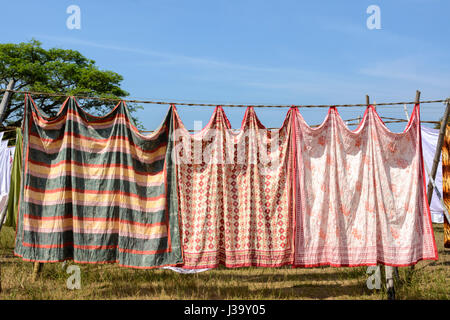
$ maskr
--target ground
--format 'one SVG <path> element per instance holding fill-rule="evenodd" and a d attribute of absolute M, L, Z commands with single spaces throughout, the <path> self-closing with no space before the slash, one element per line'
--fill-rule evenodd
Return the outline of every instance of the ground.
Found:
<path fill-rule="evenodd" d="M 23 261 L 13 255 L 14 239 L 14 230 L 4 227 L 0 233 L 0 252 L 1 282 L 3 290 L 0 294 L 0 299 L 193 299 L 369 299 L 387 299 L 385 286 L 378 290 L 369 290 L 366 283 L 368 276 L 366 267 L 340 268 L 327 267 L 311 268 L 249 268 L 227 269 L 223 267 L 198 274 L 179 274 L 172 271 L 159 269 L 141 270 L 122 268 L 115 265 L 79 265 L 81 269 L 81 288 L 73 291 L 67 288 L 66 281 L 71 276 L 67 272 L 67 266 L 73 262 L 44 264 L 41 272 L 36 281 L 32 281 L 33 263 Z M 417 264 L 412 272 L 409 267 L 399 268 L 400 279 L 396 281 L 396 298 L 401 299 L 450 299 L 450 250 L 443 247 L 443 226 L 438 224 L 433 225 L 440 258 L 436 261 L 422 261 Z"/>

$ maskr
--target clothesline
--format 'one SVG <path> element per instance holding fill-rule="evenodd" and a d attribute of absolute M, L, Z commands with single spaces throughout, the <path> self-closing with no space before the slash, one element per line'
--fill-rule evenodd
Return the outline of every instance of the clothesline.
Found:
<path fill-rule="evenodd" d="M 237 104 L 221 104 L 199 103 L 176 102 L 164 101 L 143 100 L 125 99 L 93 97 L 80 96 L 72 96 L 77 99 L 87 99 L 105 101 L 113 102 L 114 101 L 121 101 L 133 103 L 152 104 L 168 105 L 187 106 L 210 106 L 215 107 L 219 105 L 223 107 L 248 107 L 250 106 L 259 108 L 264 107 L 283 108 L 296 106 L 302 108 L 328 108 L 332 106 L 335 107 L 366 107 L 368 104 L 343 104 L 331 105 L 333 104 L 325 105 L 269 105 Z M 67 97 L 67 94 L 25 91 L 4 89 L 0 89 L 0 92 L 11 92 L 21 94 L 26 94 L 59 97 Z M 408 102 L 397 102 L 375 103 L 372 105 L 381 106 L 410 104 L 416 104 L 417 102 L 412 101 Z M 426 103 L 450 103 L 450 98 L 446 99 L 420 101 L 421 104 Z"/>
<path fill-rule="evenodd" d="M 383 117 L 379 117 L 383 120 L 388 120 L 386 121 L 382 121 L 386 124 L 387 123 L 393 123 L 408 122 L 409 120 L 398 118 L 387 117 L 381 116 Z M 432 121 L 422 120 L 419 122 L 424 123 L 435 124 L 439 124 L 442 122 L 438 121 Z M 361 119 L 360 118 L 357 118 L 353 119 L 343 120 L 346 122 L 361 121 Z M 356 123 L 348 123 L 348 125 L 356 125 L 360 123 L 358 122 Z"/>
<path fill-rule="evenodd" d="M 381 264 L 396 266 L 412 265 L 421 260 L 438 260 L 421 168 L 419 108 L 414 108 L 410 129 L 403 134 L 394 136 L 385 131 L 374 108 L 369 108 L 361 123 L 368 128 L 351 135 L 343 135 L 344 124 L 336 110 L 331 110 L 319 131 L 311 131 L 297 110 L 288 110 L 280 135 L 265 134 L 263 138 L 250 132 L 259 128 L 260 122 L 254 110 L 247 110 L 242 130 L 245 134 L 237 136 L 223 135 L 229 124 L 224 110 L 216 107 L 209 127 L 204 132 L 201 148 L 197 148 L 196 138 L 179 129 L 184 127 L 176 108 L 169 108 L 163 122 L 151 140 L 132 134 L 130 113 L 124 104 L 119 104 L 114 114 L 84 121 L 82 108 L 71 98 L 60 112 L 58 122 L 49 122 L 29 96 L 25 101 L 23 149 L 28 151 L 21 173 L 24 178 L 18 208 L 15 254 L 27 261 L 52 262 L 70 259 L 82 263 L 101 263 L 118 262 L 121 266 L 136 268 L 157 268 L 165 266 L 181 266 L 186 269 L 214 268 L 223 265 L 227 267 L 272 267 L 363 266 Z M 347 175 L 351 168 L 370 169 L 371 175 Z M 63 232 L 77 233 L 77 237 L 58 237 Z M 375 161 L 373 153 L 387 161 Z M 178 139 L 170 139 L 176 131 Z M 71 126 L 62 125 L 70 119 Z M 65 215 L 68 209 L 74 217 Z"/>
<path fill-rule="evenodd" d="M 408 122 L 409 120 L 398 118 L 384 117 L 380 117 L 383 119 L 393 120 L 397 121 Z M 431 121 L 421 120 L 421 123 L 426 123 L 435 124 L 442 123 L 439 121 Z"/>
<path fill-rule="evenodd" d="M 380 117 L 383 119 L 388 119 L 391 121 L 384 121 L 384 123 L 391 123 L 408 122 L 408 120 L 396 118 L 384 117 Z M 356 118 L 354 119 L 343 120 L 348 124 L 346 125 L 356 125 L 360 123 L 347 123 L 358 120 L 360 121 L 362 119 Z M 434 124 L 441 123 L 438 121 L 421 121 L 421 123 L 430 123 Z M 15 127 L 8 127 L 8 130 L 0 131 L 1 132 L 6 132 L 15 131 Z M 150 133 L 154 132 L 154 130 L 138 130 L 142 133 Z M 276 130 L 280 128 L 267 128 L 265 129 L 272 130 Z M 311 125 L 311 127 L 317 127 L 321 125 L 319 124 L 315 125 Z M 188 130 L 188 132 L 195 132 L 199 130 L 197 130 Z M 16 138 L 14 137 L 9 139 L 7 140 L 13 140 Z"/>
<path fill-rule="evenodd" d="M 389 123 L 395 123 L 408 122 L 408 120 L 396 118 L 382 117 L 379 118 L 385 119 L 389 119 L 388 121 L 384 121 L 382 122 L 386 124 Z M 359 123 L 360 122 L 354 123 L 348 123 L 346 122 L 350 122 L 358 120 L 361 121 L 362 117 L 361 119 L 357 118 L 353 119 L 344 120 L 347 124 L 348 125 L 358 125 Z M 428 123 L 435 124 L 442 123 L 439 121 L 421 121 L 421 123 Z M 142 130 L 141 133 L 150 133 L 154 132 L 154 130 Z M 276 130 L 280 128 L 278 128 L 265 128 L 268 130 Z M 320 124 L 315 124 L 317 125 L 311 125 L 312 128 L 320 126 Z M 188 130 L 188 132 L 197 132 L 200 130 Z"/>

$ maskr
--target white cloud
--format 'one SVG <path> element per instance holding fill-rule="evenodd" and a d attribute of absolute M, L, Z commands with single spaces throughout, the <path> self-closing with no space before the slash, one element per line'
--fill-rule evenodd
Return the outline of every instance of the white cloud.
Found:
<path fill-rule="evenodd" d="M 163 59 L 163 64 L 171 64 L 192 65 L 212 68 L 225 69 L 231 69 L 254 72 L 273 72 L 278 73 L 293 72 L 297 72 L 301 71 L 288 68 L 261 67 L 244 65 L 235 63 L 200 57 L 195 57 L 178 54 L 173 54 L 159 51 L 120 46 L 89 41 L 66 37 L 57 37 L 45 35 L 33 35 L 38 39 L 43 39 L 61 43 L 67 43 L 77 45 L 97 48 L 122 52 L 127 52 L 147 56 L 151 56 Z M 149 62 L 141 62 L 140 65 L 150 64 L 154 64 L 154 60 Z M 162 63 L 159 60 L 158 63 Z"/>
<path fill-rule="evenodd" d="M 450 89 L 450 79 L 445 70 L 436 70 L 436 66 L 429 63 L 430 57 L 408 56 L 401 58 L 378 62 L 360 69 L 359 73 L 368 76 L 393 80 L 400 80 L 413 83 L 419 86 L 432 86 L 438 88 Z"/>

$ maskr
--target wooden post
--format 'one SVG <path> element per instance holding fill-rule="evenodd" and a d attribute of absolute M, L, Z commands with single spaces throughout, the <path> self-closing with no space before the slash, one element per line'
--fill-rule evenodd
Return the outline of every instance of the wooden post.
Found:
<path fill-rule="evenodd" d="M 42 268 L 42 263 L 38 262 L 34 262 L 33 269 L 32 278 L 32 282 L 35 282 Z"/>
<path fill-rule="evenodd" d="M 0 103 L 0 126 L 3 121 L 4 117 L 4 112 L 9 102 L 12 92 L 7 90 L 11 90 L 13 89 L 16 82 L 13 78 L 12 80 L 9 81 L 7 88 Z M 6 210 L 3 210 L 0 214 L 0 231 L 1 229 L 3 224 L 4 216 L 6 216 Z M 1 265 L 0 268 L 0 292 L 2 292 L 1 279 Z"/>
<path fill-rule="evenodd" d="M 398 269 L 390 266 L 384 266 L 385 272 L 386 282 L 386 286 L 389 300 L 395 300 L 395 292 L 394 281 L 393 277 L 395 275 L 393 274 L 398 275 Z M 368 95 L 366 95 L 366 105 L 370 105 L 370 100 Z M 374 106 L 375 110 L 376 110 L 375 104 Z"/>
<path fill-rule="evenodd" d="M 7 88 L 3 96 L 2 100 L 0 104 L 0 124 L 3 122 L 4 118 L 5 110 L 8 104 L 12 94 L 12 92 L 7 90 L 11 90 L 14 88 L 16 81 L 13 79 L 9 81 Z"/>
<path fill-rule="evenodd" d="M 387 289 L 388 299 L 391 300 L 395 300 L 395 292 L 394 281 L 394 277 L 398 279 L 399 279 L 399 276 L 398 267 L 385 266 L 386 287 Z M 420 102 L 420 91 L 416 90 L 416 95 L 415 102 L 416 104 Z M 404 109 L 406 118 L 409 122 L 409 116 L 407 110 L 406 105 L 404 105 Z M 412 270 L 413 270 L 414 266 L 411 266 Z"/>
<path fill-rule="evenodd" d="M 386 287 L 388 295 L 388 299 L 391 300 L 395 300 L 394 276 L 394 274 L 397 279 L 399 278 L 398 273 L 398 268 L 395 267 L 385 266 L 386 280 Z M 418 89 L 416 92 L 416 97 L 415 104 L 420 103 L 420 92 Z M 405 104 L 404 108 L 406 116 L 406 119 L 409 120 L 408 112 L 407 111 L 406 106 Z M 437 167 L 436 165 L 436 169 L 434 173 L 433 180 L 436 175 Z M 428 195 L 428 203 L 430 203 L 431 199 L 430 195 L 429 197 Z M 411 266 L 411 271 L 413 271 L 415 266 Z M 439 165 L 439 161 L 440 153 L 439 151 L 438 163 Z M 433 188 L 432 185 L 431 188 Z"/>
<path fill-rule="evenodd" d="M 433 163 L 434 173 L 431 177 L 434 181 L 437 170 L 437 165 L 438 165 L 441 152 L 442 145 L 443 139 L 443 134 L 441 138 L 442 127 L 441 130 L 438 140 L 437 145 L 437 149 L 439 149 L 439 154 L 437 158 L 438 160 L 435 167 L 434 162 Z M 430 182 L 428 185 L 427 192 L 428 202 L 430 205 L 431 198 L 430 193 L 430 191 L 432 196 L 432 185 Z M 416 104 L 420 103 L 420 96 L 421 92 L 417 89 L 416 94 L 415 102 Z M 409 281 L 411 277 L 415 267 L 413 264 L 410 268 L 410 273 L 408 281 Z M 436 161 L 436 157 L 437 153 L 436 151 L 434 161 Z M 430 188 L 429 188 L 431 185 L 431 191 Z M 445 130 L 444 128 L 444 132 L 445 134 Z M 441 142 L 439 141 L 442 140 Z"/>
<path fill-rule="evenodd" d="M 4 207 L 0 214 L 0 232 L 1 230 L 3 225 L 6 219 L 7 211 L 7 207 L 8 206 Z"/>
<path fill-rule="evenodd" d="M 437 143 L 436 150 L 430 174 L 430 178 L 435 179 L 441 155 L 444 138 L 448 121 L 448 118 L 450 114 L 450 100 L 447 100 L 447 104 L 446 107 L 441 124 L 439 135 Z M 427 187 L 427 199 L 430 205 L 433 193 L 433 185 L 430 180 Z"/>
<path fill-rule="evenodd" d="M 406 104 L 404 104 L 403 108 L 404 106 L 405 117 L 406 115 L 406 120 L 410 121 L 409 120 L 409 116 Z"/>
<path fill-rule="evenodd" d="M 386 285 L 388 297 L 388 300 L 395 300 L 395 295 L 394 278 L 393 278 L 396 271 L 394 270 L 397 269 L 391 266 L 385 266 L 385 271 Z"/>
<path fill-rule="evenodd" d="M 12 94 L 11 90 L 14 88 L 16 81 L 13 79 L 11 79 L 8 84 L 7 88 L 0 103 L 0 126 L 4 119 L 5 110 L 8 104 Z M 5 215 L 6 217 L 6 207 L 0 215 L 0 230 L 1 230 L 4 220 L 3 222 Z M 1 280 L 1 265 L 0 268 L 0 292 L 2 291 Z"/>
<path fill-rule="evenodd" d="M 395 299 L 395 292 L 394 287 L 393 276 L 394 268 L 389 266 L 385 266 L 386 281 L 386 285 L 388 293 L 388 299 L 391 300 Z M 368 95 L 366 95 L 366 105 L 369 106 L 370 104 L 370 99 Z M 381 268 L 379 264 L 377 267 L 380 268 Z"/>
<path fill-rule="evenodd" d="M 429 179 L 433 186 L 434 192 L 433 190 L 433 194 L 436 193 L 441 203 L 443 210 L 444 215 L 447 219 L 447 221 L 450 221 L 450 215 L 446 206 L 443 200 L 442 195 L 436 185 L 434 180 L 432 178 L 431 180 L 431 175 L 428 167 L 424 162 L 424 166 Z"/>
<path fill-rule="evenodd" d="M 396 268 L 389 266 L 384 266 L 385 271 L 386 285 L 389 300 L 395 300 L 395 291 L 394 284 L 393 275 L 397 273 Z M 366 104 L 369 105 L 370 103 L 369 97 L 370 96 L 366 95 Z M 376 103 L 374 100 L 374 108 L 376 111 Z"/>

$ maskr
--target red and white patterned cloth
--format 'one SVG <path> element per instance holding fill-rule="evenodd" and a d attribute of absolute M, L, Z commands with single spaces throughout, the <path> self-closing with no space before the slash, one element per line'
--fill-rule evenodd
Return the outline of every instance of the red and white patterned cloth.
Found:
<path fill-rule="evenodd" d="M 322 265 L 345 266 L 374 265 L 378 263 L 394 266 L 408 266 L 424 259 L 437 259 L 437 253 L 426 194 L 420 132 L 420 118 L 419 105 L 416 105 L 410 120 L 403 133 L 393 133 L 387 129 L 372 105 L 368 108 L 359 127 L 352 132 L 348 129 L 334 107 L 330 109 L 324 122 L 317 129 L 310 128 L 299 113 L 295 113 L 297 143 L 297 151 L 296 237 L 294 266 L 309 267 Z"/>
<path fill-rule="evenodd" d="M 283 126 L 278 130 L 266 130 L 258 120 L 253 108 L 247 108 L 241 128 L 238 132 L 233 131 L 222 108 L 217 106 L 208 125 L 199 133 L 192 135 L 186 130 L 177 114 L 175 122 L 175 153 L 179 192 L 179 209 L 181 217 L 182 242 L 184 247 L 184 268 L 211 268 L 222 264 L 228 267 L 256 266 L 275 267 L 293 263 L 293 222 L 294 218 L 293 191 L 294 155 L 292 127 L 293 122 L 291 118 L 294 111 L 289 111 Z"/>
<path fill-rule="evenodd" d="M 174 157 L 178 181 L 179 207 L 184 255 L 184 269 L 212 268 L 222 264 L 228 267 L 256 266 L 275 267 L 290 264 L 299 267 L 311 267 L 323 265 L 342 266 L 354 266 L 382 264 L 394 266 L 411 265 L 422 259 L 438 259 L 426 194 L 420 134 L 420 113 L 417 105 L 404 133 L 392 133 L 385 126 L 372 106 L 368 108 L 359 127 L 352 132 L 348 129 L 335 108 L 331 108 L 323 124 L 314 130 L 308 126 L 296 108 L 290 109 L 280 130 L 265 130 L 252 108 L 248 108 L 239 131 L 233 131 L 221 106 L 216 108 L 209 123 L 200 133 L 190 135 L 175 112 Z"/>

